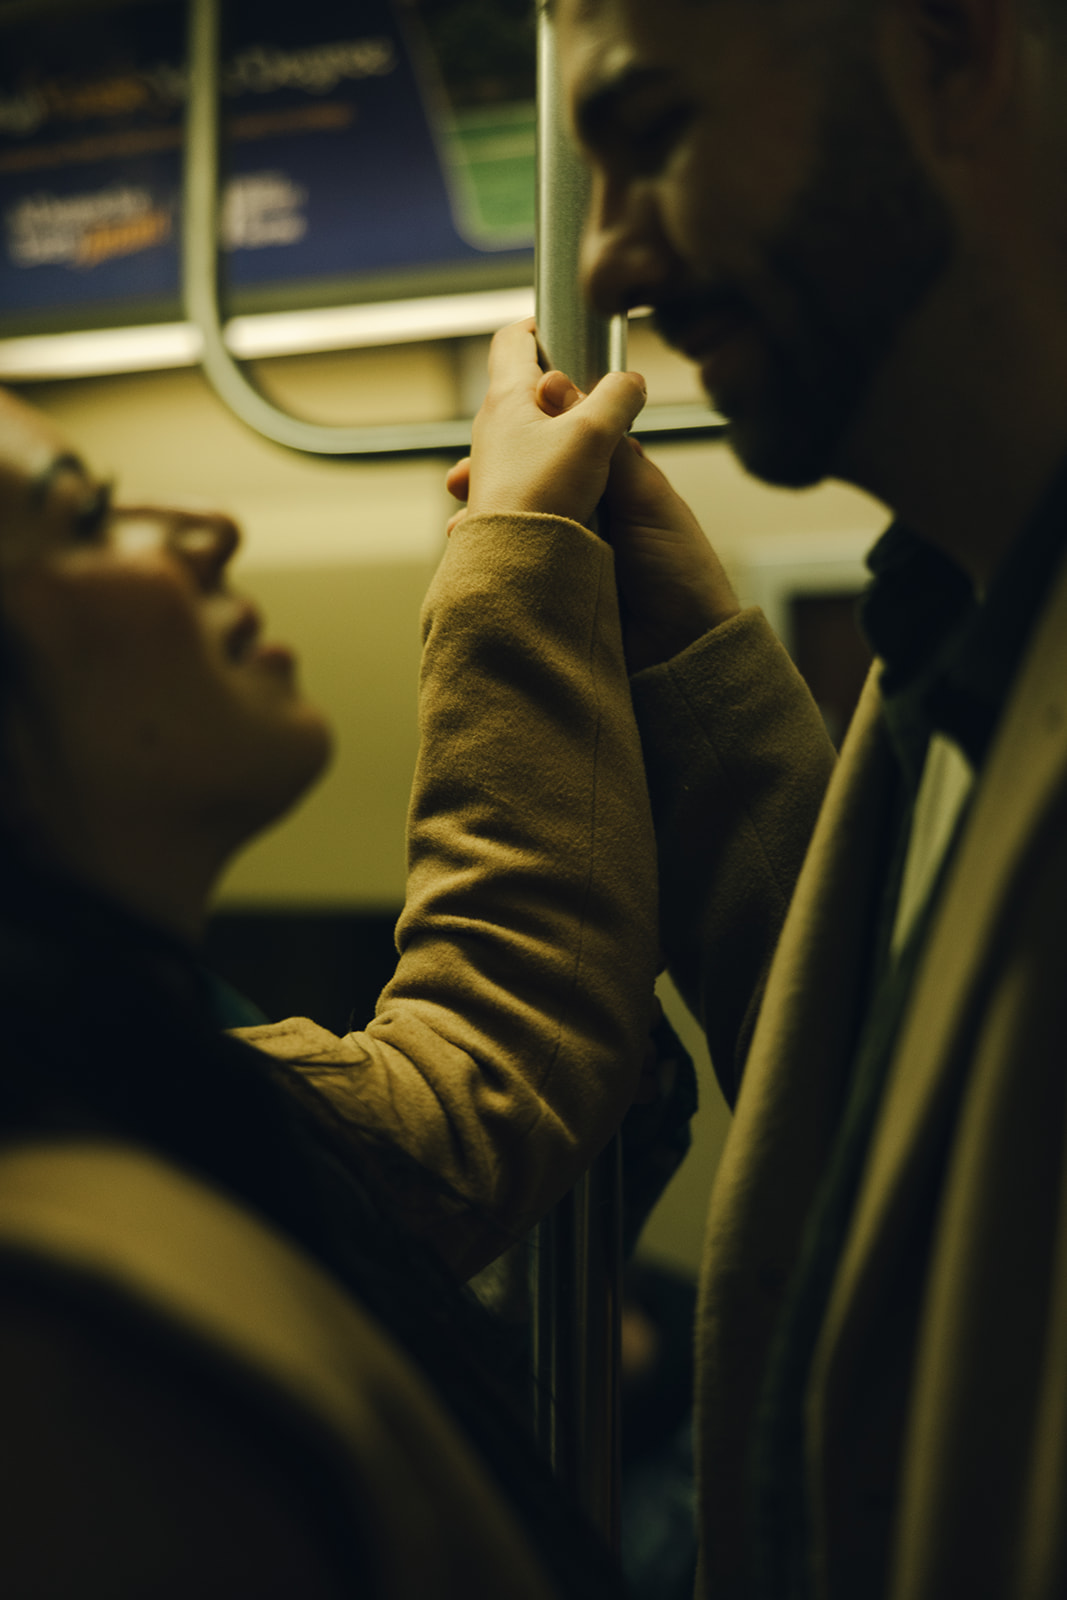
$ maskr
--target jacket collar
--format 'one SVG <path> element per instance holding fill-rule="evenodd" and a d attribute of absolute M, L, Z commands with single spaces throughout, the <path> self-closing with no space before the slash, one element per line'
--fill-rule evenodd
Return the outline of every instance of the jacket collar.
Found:
<path fill-rule="evenodd" d="M 1067 544 L 1067 461 L 1056 474 L 981 601 L 963 569 L 900 522 L 893 524 L 867 557 L 873 580 L 861 603 L 860 623 L 881 666 L 880 682 L 887 725 L 910 788 L 916 790 L 929 738 L 934 731 L 947 735 L 961 748 L 976 771 L 983 766 L 1031 635 L 1045 603 Z"/>
<path fill-rule="evenodd" d="M 883 1104 L 815 1363 L 816 1387 L 829 1380 L 852 1334 L 860 1332 L 867 1308 L 895 1248 L 906 1236 L 907 1222 L 955 1105 L 956 1072 L 964 1069 L 953 1043 L 958 1040 L 1003 924 L 1004 910 L 1016 882 L 1039 838 L 1043 819 L 1067 782 L 1067 565 L 1063 565 L 1023 659 L 993 741 L 949 877 L 930 929 L 927 948 L 897 1040 Z"/>

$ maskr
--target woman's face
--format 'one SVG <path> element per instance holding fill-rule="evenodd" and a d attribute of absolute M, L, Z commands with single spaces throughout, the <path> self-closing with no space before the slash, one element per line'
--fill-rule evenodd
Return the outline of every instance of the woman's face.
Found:
<path fill-rule="evenodd" d="M 330 736 L 324 718 L 300 693 L 292 653 L 264 641 L 255 609 L 228 588 L 228 566 L 239 537 L 233 522 L 221 513 L 116 504 L 45 418 L 0 393 L 0 634 L 15 654 L 14 683 L 5 687 L 4 759 L 0 775 L 6 808 L 19 826 L 61 857 L 108 848 L 126 831 L 132 849 L 149 833 L 178 860 L 199 840 L 203 853 L 218 852 L 215 872 L 235 846 L 283 812 L 320 772 L 329 755 Z"/>

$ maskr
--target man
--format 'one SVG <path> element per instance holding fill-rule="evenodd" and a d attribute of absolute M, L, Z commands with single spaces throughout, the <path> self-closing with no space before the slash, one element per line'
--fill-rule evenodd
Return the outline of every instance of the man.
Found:
<path fill-rule="evenodd" d="M 650 303 L 667 338 L 697 362 L 744 465 L 770 483 L 800 487 L 835 475 L 880 496 L 898 519 L 874 552 L 865 621 L 878 661 L 820 815 L 747 1047 L 756 946 L 774 935 L 765 880 L 779 869 L 760 815 L 768 793 L 816 784 L 821 759 L 807 711 L 785 733 L 772 717 L 784 668 L 703 553 L 667 487 L 635 453 L 618 452 L 607 495 L 660 850 L 664 950 L 708 1033 L 714 1062 L 737 1112 L 711 1202 L 697 1333 L 700 1595 L 849 1600 L 1046 1600 L 1067 1593 L 1067 1170 L 1064 1151 L 1067 897 L 1067 254 L 1067 9 L 1035 0 L 556 0 L 571 109 L 595 182 L 583 267 L 590 300 L 604 314 Z M 505 495 L 475 437 L 471 506 Z M 556 375 L 538 393 L 543 409 L 573 407 L 579 397 Z"/>

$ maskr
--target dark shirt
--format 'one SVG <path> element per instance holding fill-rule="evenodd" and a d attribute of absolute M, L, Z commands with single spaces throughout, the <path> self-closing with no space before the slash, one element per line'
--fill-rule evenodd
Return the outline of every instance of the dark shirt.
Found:
<path fill-rule="evenodd" d="M 890 828 L 883 842 L 884 888 L 871 942 L 868 993 L 836 1143 L 811 1211 L 768 1361 L 748 1462 L 753 1591 L 762 1600 L 809 1600 L 812 1590 L 805 1467 L 804 1404 L 813 1356 L 848 1232 L 900 1022 L 919 967 L 928 928 L 954 852 L 952 840 L 928 898 L 899 952 L 891 953 L 891 936 L 917 792 L 931 736 L 937 731 L 957 743 L 978 776 L 1067 542 L 1067 465 L 1059 473 L 981 602 L 964 571 L 901 524 L 894 524 L 872 549 L 868 562 L 873 578 L 861 604 L 860 623 L 881 665 L 884 722 L 898 762 Z M 878 1509 L 879 1524 L 868 1541 L 872 1567 L 863 1585 L 864 1600 L 876 1600 L 884 1588 L 893 1505 L 890 1491 Z M 895 1463 L 885 1463 L 886 1477 L 895 1481 Z"/>

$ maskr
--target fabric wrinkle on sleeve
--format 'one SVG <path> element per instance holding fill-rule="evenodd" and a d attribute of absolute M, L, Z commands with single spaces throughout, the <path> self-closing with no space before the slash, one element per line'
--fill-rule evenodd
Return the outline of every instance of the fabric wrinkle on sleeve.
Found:
<path fill-rule="evenodd" d="M 611 550 L 585 528 L 556 517 L 477 516 L 456 529 L 424 606 L 419 755 L 409 817 L 409 891 L 397 929 L 398 967 L 366 1029 L 329 1044 L 304 1038 L 306 1070 L 342 1117 L 435 1175 L 468 1203 L 468 1212 L 428 1226 L 439 1246 L 465 1275 L 478 1269 L 561 1197 L 619 1124 L 634 1093 L 648 1030 L 657 950 L 655 844 L 623 655 Z M 294 1034 L 276 1050 L 270 1029 L 243 1035 L 293 1060 Z"/>
<path fill-rule="evenodd" d="M 716 628 L 672 660 L 635 675 L 632 692 L 644 750 L 659 849 L 662 944 L 667 963 L 688 1005 L 706 1029 L 712 1060 L 729 1103 L 735 1098 L 770 961 L 834 762 L 834 752 L 816 705 L 790 658 L 758 608 L 749 608 Z"/>

